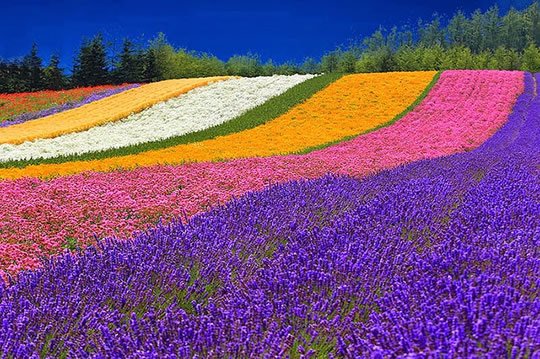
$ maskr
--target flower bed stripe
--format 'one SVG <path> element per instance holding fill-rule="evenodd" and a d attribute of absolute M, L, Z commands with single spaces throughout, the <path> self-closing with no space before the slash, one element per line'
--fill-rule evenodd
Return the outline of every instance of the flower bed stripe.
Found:
<path fill-rule="evenodd" d="M 81 107 L 24 123 L 11 126 L 0 129 L 0 143 L 7 143 L 16 144 L 41 138 L 52 138 L 63 134 L 85 130 L 108 122 L 117 121 L 132 113 L 141 111 L 157 103 L 177 96 L 197 87 L 206 85 L 212 82 L 228 79 L 230 77 L 211 77 L 207 78 L 170 80 L 147 84 L 86 105 Z"/>

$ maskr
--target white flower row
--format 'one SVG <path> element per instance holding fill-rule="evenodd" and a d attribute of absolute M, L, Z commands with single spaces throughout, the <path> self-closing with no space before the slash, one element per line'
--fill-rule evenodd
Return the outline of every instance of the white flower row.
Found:
<path fill-rule="evenodd" d="M 29 159 L 47 158 L 105 150 L 170 138 L 206 129 L 228 121 L 280 94 L 294 86 L 315 76 L 313 75 L 274 75 L 276 76 L 232 79 L 218 82 L 198 88 L 180 96 L 153 106 L 139 113 L 131 115 L 121 121 L 110 123 L 80 132 L 68 134 L 49 139 L 40 139 L 16 145 L 8 144 L 0 144 L 0 162 Z"/>

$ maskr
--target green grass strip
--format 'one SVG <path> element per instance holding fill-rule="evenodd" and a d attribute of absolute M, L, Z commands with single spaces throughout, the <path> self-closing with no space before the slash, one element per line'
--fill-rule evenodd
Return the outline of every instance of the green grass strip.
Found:
<path fill-rule="evenodd" d="M 409 105 L 406 109 L 389 121 L 367 130 L 361 133 L 344 137 L 340 139 L 329 142 L 319 145 L 310 147 L 299 151 L 293 152 L 293 154 L 298 154 L 300 155 L 307 154 L 314 151 L 323 149 L 339 143 L 344 142 L 369 133 L 391 125 L 395 123 L 401 119 L 405 116 L 420 104 L 427 96 L 431 90 L 438 81 L 441 75 L 442 71 L 438 71 L 434 76 L 432 80 L 415 101 Z"/>
<path fill-rule="evenodd" d="M 207 129 L 170 138 L 118 148 L 81 154 L 42 159 L 19 160 L 0 163 L 0 168 L 23 168 L 31 165 L 56 164 L 74 161 L 90 161 L 135 154 L 153 150 L 157 150 L 183 144 L 198 142 L 250 129 L 264 124 L 282 115 L 295 106 L 303 102 L 343 76 L 343 74 L 326 74 L 309 79 L 293 87 L 281 94 L 229 121 Z"/>

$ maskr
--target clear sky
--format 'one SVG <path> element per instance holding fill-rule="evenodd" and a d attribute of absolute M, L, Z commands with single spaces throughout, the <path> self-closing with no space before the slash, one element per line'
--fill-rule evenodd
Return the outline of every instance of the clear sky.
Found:
<path fill-rule="evenodd" d="M 120 0 L 0 0 L 0 58 L 11 59 L 27 54 L 33 41 L 37 43 L 42 57 L 47 61 L 53 52 L 60 53 L 64 67 L 70 67 L 74 56 L 84 37 L 90 37 L 101 31 L 108 40 L 119 44 L 125 36 L 144 42 L 163 31 L 171 43 L 177 47 L 211 53 L 225 60 L 232 55 L 250 52 L 259 54 L 263 60 L 271 58 L 278 62 L 288 60 L 301 61 L 308 56 L 318 58 L 325 52 L 370 34 L 380 25 L 388 27 L 416 22 L 418 18 L 430 18 L 435 11 L 441 15 L 451 15 L 458 9 L 470 12 L 477 8 L 485 10 L 497 0 L 450 0 L 446 1 L 414 0 L 355 1 L 351 0 L 271 1 L 244 0 L 226 1 Z M 503 0 L 497 2 L 503 12 L 511 6 L 522 8 L 529 4 L 531 0 Z"/>

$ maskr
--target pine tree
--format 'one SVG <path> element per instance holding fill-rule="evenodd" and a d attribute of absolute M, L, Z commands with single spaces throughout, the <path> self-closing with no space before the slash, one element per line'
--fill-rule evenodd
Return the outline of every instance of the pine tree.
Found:
<path fill-rule="evenodd" d="M 22 65 L 26 74 L 27 86 L 29 91 L 35 91 L 43 89 L 43 76 L 42 59 L 39 57 L 37 45 L 34 43 L 29 54 L 24 57 Z"/>
<path fill-rule="evenodd" d="M 144 64 L 140 61 L 144 59 L 134 50 L 134 45 L 129 39 L 125 39 L 123 43 L 123 47 L 117 67 L 115 73 L 115 79 L 117 83 L 133 83 L 138 82 L 143 80 Z"/>
<path fill-rule="evenodd" d="M 82 46 L 76 59 L 73 70 L 73 81 L 76 86 L 94 86 L 109 83 L 109 73 L 106 56 L 106 51 L 102 36 L 100 33 L 90 41 L 85 41 Z"/>
<path fill-rule="evenodd" d="M 65 87 L 67 83 L 65 75 L 64 76 L 63 71 L 59 66 L 60 62 L 60 58 L 57 54 L 53 54 L 50 61 L 48 66 L 44 70 L 44 86 L 48 89 L 57 90 L 61 89 Z"/>
<path fill-rule="evenodd" d="M 143 58 L 144 63 L 143 66 L 143 71 L 142 82 L 150 82 L 157 81 L 161 79 L 161 74 L 160 74 L 154 50 L 150 48 L 144 53 Z"/>

